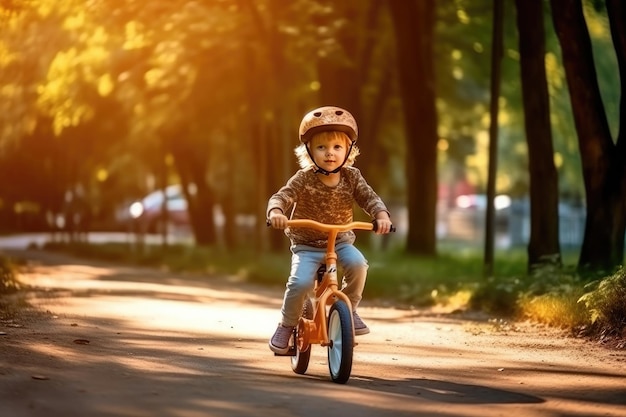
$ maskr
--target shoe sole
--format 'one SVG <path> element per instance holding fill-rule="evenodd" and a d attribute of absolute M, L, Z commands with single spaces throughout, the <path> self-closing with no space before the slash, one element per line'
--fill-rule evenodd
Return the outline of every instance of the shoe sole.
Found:
<path fill-rule="evenodd" d="M 370 333 L 370 329 L 368 327 L 364 327 L 366 328 L 355 329 L 355 335 L 363 335 L 368 334 Z"/>
<path fill-rule="evenodd" d="M 275 353 L 279 355 L 284 355 L 288 353 L 290 348 L 288 346 L 284 348 L 277 347 L 275 346 L 270 342 L 268 344 L 270 350 Z"/>

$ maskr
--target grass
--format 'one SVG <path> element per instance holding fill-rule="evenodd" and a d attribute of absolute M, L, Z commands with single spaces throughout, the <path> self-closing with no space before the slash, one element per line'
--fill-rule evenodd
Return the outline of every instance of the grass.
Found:
<path fill-rule="evenodd" d="M 0 256 L 0 322 L 5 322 L 13 317 L 28 306 L 26 302 L 20 293 L 23 287 L 18 278 L 18 266 L 14 264 L 11 260 L 3 256 Z"/>
<path fill-rule="evenodd" d="M 581 289 L 578 287 L 571 292 L 565 293 L 548 293 L 536 296 L 532 296 L 522 295 L 519 302 L 522 315 L 536 322 L 540 322 L 558 328 L 575 330 L 579 329 L 587 323 L 588 317 L 587 309 L 578 301 L 583 294 Z"/>
<path fill-rule="evenodd" d="M 18 291 L 21 287 L 21 286 L 17 277 L 17 269 L 11 260 L 5 257 L 0 256 L 0 295 L 12 294 Z"/>

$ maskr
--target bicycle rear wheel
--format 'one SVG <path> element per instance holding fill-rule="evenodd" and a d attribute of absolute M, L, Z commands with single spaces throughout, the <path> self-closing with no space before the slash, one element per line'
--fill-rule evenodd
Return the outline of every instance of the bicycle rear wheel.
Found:
<path fill-rule="evenodd" d="M 304 374 L 308 368 L 311 354 L 311 345 L 308 343 L 303 343 L 304 337 L 298 333 L 303 329 L 299 324 L 296 329 L 295 338 L 295 355 L 291 357 L 291 365 L 294 372 L 298 374 Z M 313 319 L 314 314 L 313 305 L 310 299 L 307 297 L 303 306 L 302 317 L 306 319 Z"/>
<path fill-rule="evenodd" d="M 352 325 L 352 312 L 344 300 L 338 300 L 331 305 L 328 320 L 328 335 L 329 339 L 328 354 L 328 364 L 331 377 L 333 382 L 344 384 L 350 377 L 353 359 L 354 335 Z"/>

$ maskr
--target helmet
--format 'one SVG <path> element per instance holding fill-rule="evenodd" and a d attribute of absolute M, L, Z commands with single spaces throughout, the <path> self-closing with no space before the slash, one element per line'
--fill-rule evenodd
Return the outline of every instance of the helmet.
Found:
<path fill-rule="evenodd" d="M 358 135 L 358 129 L 356 121 L 352 115 L 347 110 L 333 106 L 324 106 L 311 111 L 304 116 L 301 122 L 299 130 L 300 141 L 307 144 L 315 134 L 324 131 L 340 131 L 346 133 L 353 143 L 357 141 Z"/>

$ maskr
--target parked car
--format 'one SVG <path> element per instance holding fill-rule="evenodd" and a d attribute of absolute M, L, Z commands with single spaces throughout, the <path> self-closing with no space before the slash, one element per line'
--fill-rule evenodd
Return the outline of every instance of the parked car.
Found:
<path fill-rule="evenodd" d="M 461 195 L 456 198 L 455 202 L 456 208 L 465 209 L 486 210 L 487 204 L 487 196 L 484 194 L 468 194 L 466 195 Z M 497 211 L 508 209 L 511 205 L 512 199 L 507 195 L 497 195 L 494 199 L 494 206 Z"/>
<path fill-rule="evenodd" d="M 135 201 L 127 207 L 127 214 L 133 230 L 138 232 L 147 233 L 159 233 L 163 230 L 165 217 L 163 211 L 164 194 L 162 190 L 158 190 L 149 194 L 139 201 Z M 181 184 L 167 186 L 165 191 L 167 215 L 167 225 L 169 231 L 188 229 L 190 222 L 188 211 L 188 204 L 183 192 Z"/>

